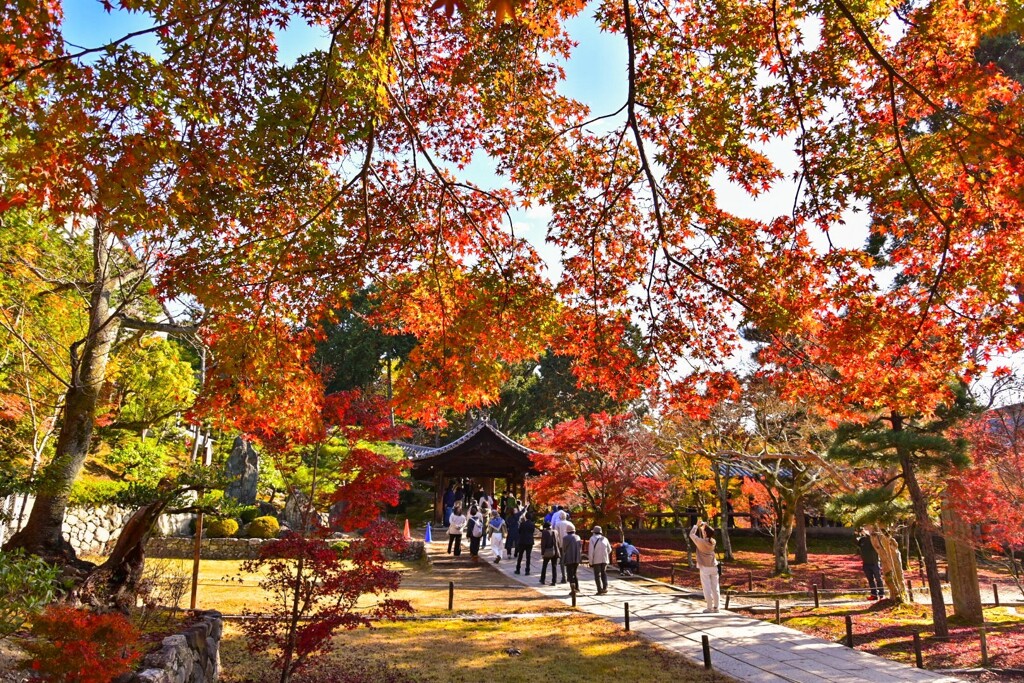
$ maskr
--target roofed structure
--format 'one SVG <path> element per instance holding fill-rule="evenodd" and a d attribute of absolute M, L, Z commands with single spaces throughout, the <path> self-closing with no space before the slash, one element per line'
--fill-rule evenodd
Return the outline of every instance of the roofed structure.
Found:
<path fill-rule="evenodd" d="M 435 517 L 438 522 L 443 515 L 443 494 L 448 481 L 453 478 L 471 478 L 493 495 L 494 480 L 500 478 L 522 499 L 526 500 L 526 476 L 538 474 L 533 465 L 532 457 L 536 452 L 517 442 L 500 431 L 494 424 L 487 420 L 480 420 L 470 430 L 450 443 L 437 447 L 428 447 L 404 443 L 398 443 L 412 463 L 412 476 L 417 479 L 435 481 Z"/>

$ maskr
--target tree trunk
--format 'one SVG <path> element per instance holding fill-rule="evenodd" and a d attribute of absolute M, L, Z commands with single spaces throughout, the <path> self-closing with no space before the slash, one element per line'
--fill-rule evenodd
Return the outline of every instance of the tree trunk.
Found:
<path fill-rule="evenodd" d="M 942 518 L 948 568 L 948 578 L 950 583 L 954 614 L 962 623 L 979 627 L 984 619 L 978 577 L 976 557 L 970 529 L 960 516 L 947 503 L 946 497 L 943 495 Z"/>
<path fill-rule="evenodd" d="M 715 479 L 720 508 L 724 522 L 721 526 L 722 547 L 723 557 L 725 561 L 730 561 L 734 560 L 727 519 L 728 501 L 729 464 L 725 464 L 725 476 L 718 472 L 718 468 L 713 468 L 715 471 Z"/>
<path fill-rule="evenodd" d="M 62 527 L 71 489 L 83 466 L 90 447 L 99 395 L 104 383 L 111 349 L 120 327 L 111 314 L 115 286 L 110 267 L 110 246 L 98 224 L 93 235 L 94 279 L 90 300 L 88 334 L 82 342 L 81 356 L 76 356 L 77 348 L 72 348 L 72 376 L 64 402 L 61 424 L 52 461 L 42 470 L 36 499 L 26 525 L 5 544 L 4 550 L 19 548 L 48 559 L 83 567 L 70 544 L 62 535 Z"/>
<path fill-rule="evenodd" d="M 795 537 L 795 548 L 793 564 L 804 564 L 808 562 L 807 534 L 806 529 L 806 520 L 803 499 L 801 496 L 796 504 L 794 535 Z"/>
<path fill-rule="evenodd" d="M 794 517 L 790 506 L 782 504 L 778 521 L 775 527 L 775 533 L 773 541 L 774 567 L 773 576 L 789 574 L 788 549 L 788 544 L 794 530 Z"/>
<path fill-rule="evenodd" d="M 144 549 L 156 523 L 170 500 L 170 496 L 163 496 L 158 500 L 139 508 L 127 521 L 108 559 L 90 573 L 73 594 L 78 600 L 101 610 L 112 609 L 127 613 L 135 606 L 139 581 L 143 573 L 145 557 Z"/>
<path fill-rule="evenodd" d="M 898 444 L 896 448 L 899 458 L 904 481 L 911 499 L 917 525 L 919 540 L 924 560 L 933 614 L 933 623 L 936 636 L 945 637 L 949 634 L 944 600 L 931 531 L 932 526 L 925 498 L 916 477 L 916 473 L 911 457 L 911 450 L 904 444 Z M 902 416 L 893 413 L 892 418 L 893 432 L 903 432 Z"/>
<path fill-rule="evenodd" d="M 871 542 L 879 556 L 882 574 L 890 601 L 894 604 L 902 604 L 908 601 L 909 597 L 906 588 L 898 542 L 891 536 L 883 530 L 876 530 L 871 536 Z"/>

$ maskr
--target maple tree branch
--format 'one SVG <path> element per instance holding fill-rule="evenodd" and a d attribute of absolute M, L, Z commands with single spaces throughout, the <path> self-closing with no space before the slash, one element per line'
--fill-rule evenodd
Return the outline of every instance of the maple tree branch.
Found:
<path fill-rule="evenodd" d="M 17 329 L 17 325 L 10 319 L 8 311 L 6 307 L 0 307 L 0 327 L 17 339 L 24 349 L 38 361 L 46 372 L 64 386 L 70 388 L 70 384 L 68 380 L 64 379 Z"/>
<path fill-rule="evenodd" d="M 193 336 L 198 332 L 198 325 L 184 325 L 168 323 L 162 323 L 146 321 L 130 317 L 122 313 L 117 313 L 115 317 L 119 319 L 122 327 L 134 330 L 156 332 L 162 332 L 168 334 L 189 337 Z"/>
<path fill-rule="evenodd" d="M 936 102 L 897 70 L 880 52 L 845 2 L 845 0 L 833 0 L 837 7 L 850 24 L 857 36 L 873 58 L 889 76 L 890 80 L 896 79 L 922 101 L 934 109 L 935 113 L 942 112 L 947 114 L 955 125 L 974 135 L 978 135 L 989 140 L 998 146 L 1009 151 L 1016 151 L 1015 145 L 1005 143 L 975 129 L 963 121 L 963 117 L 951 112 Z"/>
<path fill-rule="evenodd" d="M 899 123 L 894 79 L 891 75 L 888 80 L 891 116 L 896 145 L 901 159 L 915 192 L 935 219 L 943 228 L 943 238 L 939 266 L 929 290 L 928 296 L 921 314 L 921 318 L 915 331 L 901 348 L 898 355 L 906 351 L 921 332 L 934 302 L 938 294 L 938 290 L 944 275 L 952 237 L 952 224 L 941 215 L 929 199 L 919 181 L 907 155 L 902 139 Z"/>
<path fill-rule="evenodd" d="M 781 63 L 786 80 L 792 105 L 796 113 L 801 134 L 798 140 L 802 171 L 800 175 L 800 181 L 795 192 L 792 214 L 795 219 L 803 182 L 811 165 L 807 156 L 807 139 L 808 133 L 802 103 L 799 97 L 795 75 L 792 70 L 788 53 L 782 45 L 778 15 L 778 7 L 777 0 L 772 0 L 771 6 L 774 43 Z M 809 195 L 820 221 L 826 222 L 816 195 L 813 190 L 809 190 Z M 830 250 L 834 250 L 830 232 L 824 229 Z"/>

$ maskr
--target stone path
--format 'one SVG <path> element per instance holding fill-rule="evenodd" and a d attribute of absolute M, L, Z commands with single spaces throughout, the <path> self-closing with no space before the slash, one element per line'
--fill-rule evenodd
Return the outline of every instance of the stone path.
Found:
<path fill-rule="evenodd" d="M 620 624 L 625 622 L 625 603 L 629 603 L 631 630 L 663 646 L 681 653 L 699 663 L 703 663 L 701 635 L 709 636 L 713 668 L 738 680 L 751 683 L 952 683 L 960 679 L 920 670 L 817 638 L 789 628 L 723 611 L 716 614 L 703 614 L 704 603 L 673 594 L 656 593 L 637 582 L 620 579 L 615 571 L 609 572 L 609 592 L 603 596 L 596 596 L 592 572 L 582 565 L 578 571 L 582 594 L 577 595 L 577 608 Z M 571 604 L 567 584 L 539 584 L 540 550 L 534 546 L 532 575 L 514 575 L 514 559 L 492 564 L 490 550 L 481 552 L 481 563 L 486 562 L 510 579 L 521 583 L 550 598 Z M 436 542 L 427 546 L 431 556 L 447 558 L 443 544 Z"/>

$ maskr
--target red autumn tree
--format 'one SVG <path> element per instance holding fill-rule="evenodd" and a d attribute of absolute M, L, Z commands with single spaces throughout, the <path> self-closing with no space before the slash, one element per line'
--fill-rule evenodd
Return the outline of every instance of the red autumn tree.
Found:
<path fill-rule="evenodd" d="M 152 27 L 102 46 L 74 47 L 63 40 L 61 7 L 54 0 L 21 0 L 0 14 L 0 116 L 11 144 L 0 151 L 5 172 L 0 206 L 31 205 L 58 227 L 77 215 L 94 222 L 99 256 L 115 238 L 136 250 L 152 247 L 158 291 L 167 297 L 185 292 L 210 320 L 249 311 L 245 332 L 270 322 L 291 328 L 343 306 L 349 293 L 374 284 L 399 315 L 392 323 L 431 340 L 405 370 L 409 411 L 433 414 L 437 403 L 489 400 L 502 376 L 491 356 L 510 361 L 540 352 L 533 329 L 557 336 L 583 378 L 626 394 L 685 359 L 700 370 L 696 380 L 667 373 L 666 382 L 691 395 L 720 388 L 713 374 L 738 347 L 737 322 L 742 319 L 775 340 L 775 361 L 809 370 L 794 391 L 873 414 L 885 410 L 896 431 L 945 400 L 948 376 L 967 380 L 993 352 L 1021 348 L 1022 179 L 1021 86 L 1012 74 L 1022 21 L 1018 5 L 1002 1 L 887 3 L 726 0 L 713 5 L 652 0 L 603 0 L 594 7 L 595 26 L 623 40 L 624 101 L 595 113 L 560 90 L 563 61 L 574 49 L 565 24 L 585 10 L 577 0 L 541 3 L 495 0 L 484 10 L 456 1 L 367 0 L 358 4 L 157 1 L 125 4 Z M 104 379 L 103 359 L 116 318 L 106 306 L 117 283 L 101 257 L 89 285 L 90 334 L 74 351 L 81 373 L 69 390 L 53 483 L 32 526 L 37 548 L 58 546 L 62 499 L 88 446 L 96 385 Z M 535 253 L 512 232 L 508 209 L 538 204 L 553 210 L 546 241 L 561 252 L 560 278 L 552 287 L 541 277 Z M 301 20 L 325 32 L 327 44 L 287 64 L 278 58 L 276 30 Z M 791 203 L 758 221 L 741 214 L 736 192 L 757 196 L 793 174 L 800 179 Z M 469 183 L 462 170 L 481 152 L 493 157 L 506 189 L 491 191 Z M 868 248 L 844 246 L 839 238 L 856 209 L 871 219 Z M 646 332 L 640 361 L 620 349 L 631 322 Z M 794 150 L 797 168 L 783 164 L 767 145 L 777 142 Z M 913 453 L 903 453 L 906 484 L 916 492 Z M 149 55 L 135 41 L 143 34 L 158 44 Z M 1007 44 L 1003 54 L 986 49 L 992 40 Z M 914 494 L 921 517 L 928 502 Z"/>
<path fill-rule="evenodd" d="M 989 411 L 966 425 L 962 432 L 969 443 L 972 460 L 971 466 L 957 471 L 949 481 L 947 489 L 948 501 L 966 523 L 981 531 L 980 535 L 970 540 L 994 557 L 1002 558 L 1024 593 L 1024 573 L 1017 555 L 1024 549 L 1024 438 L 1021 405 L 1017 404 Z"/>
<path fill-rule="evenodd" d="M 585 516 L 597 523 L 613 523 L 624 530 L 624 518 L 641 518 L 662 502 L 667 489 L 663 458 L 652 435 L 632 414 L 611 415 L 599 413 L 587 417 L 560 423 L 533 436 L 529 442 L 531 447 L 541 452 L 533 457 L 534 467 L 543 473 L 532 484 L 533 497 L 540 503 L 582 508 Z"/>

